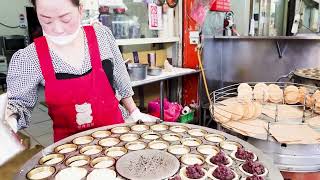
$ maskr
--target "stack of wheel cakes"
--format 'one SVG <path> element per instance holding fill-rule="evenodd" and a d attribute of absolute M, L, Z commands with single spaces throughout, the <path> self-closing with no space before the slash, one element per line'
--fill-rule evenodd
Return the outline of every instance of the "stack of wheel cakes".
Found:
<path fill-rule="evenodd" d="M 308 123 L 309 122 L 314 126 L 320 126 L 319 113 L 320 115 L 320 91 L 315 89 L 315 91 L 303 86 L 297 86 L 293 84 L 289 84 L 281 87 L 277 84 L 256 83 L 251 86 L 246 83 L 241 83 L 237 88 L 236 97 L 230 97 L 226 95 L 222 98 L 215 97 L 217 100 L 213 107 L 213 115 L 215 120 L 224 126 L 237 132 L 244 135 L 266 139 L 268 134 L 268 122 L 292 122 L 301 123 L 304 117 Z M 230 94 L 228 89 L 225 94 Z M 313 118 L 313 120 L 309 121 L 308 118 Z"/>

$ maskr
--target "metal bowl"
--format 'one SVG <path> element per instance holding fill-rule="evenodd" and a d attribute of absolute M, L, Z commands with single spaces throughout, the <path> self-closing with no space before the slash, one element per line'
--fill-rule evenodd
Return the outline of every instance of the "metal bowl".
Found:
<path fill-rule="evenodd" d="M 148 71 L 147 74 L 151 76 L 156 76 L 161 75 L 162 71 L 162 68 L 156 67 L 148 67 Z"/>
<path fill-rule="evenodd" d="M 145 64 L 133 63 L 129 63 L 127 67 L 130 78 L 133 81 L 144 80 L 146 78 L 147 74 L 147 66 L 149 65 Z"/>

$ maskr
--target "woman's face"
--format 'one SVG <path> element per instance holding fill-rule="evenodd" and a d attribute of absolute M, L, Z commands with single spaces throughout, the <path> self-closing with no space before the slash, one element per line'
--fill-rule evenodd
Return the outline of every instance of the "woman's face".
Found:
<path fill-rule="evenodd" d="M 71 0 L 37 0 L 36 4 L 37 14 L 38 18 L 43 30 L 49 35 L 54 36 L 64 36 L 69 35 L 75 32 L 80 25 L 80 23 L 82 12 L 82 8 L 78 7 L 73 4 L 72 4 Z"/>

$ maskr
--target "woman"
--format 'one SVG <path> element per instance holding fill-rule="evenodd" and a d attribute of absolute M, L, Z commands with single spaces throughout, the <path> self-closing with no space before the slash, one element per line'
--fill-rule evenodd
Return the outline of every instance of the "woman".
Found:
<path fill-rule="evenodd" d="M 116 97 L 116 92 L 122 97 L 121 101 L 134 120 L 140 119 L 142 115 L 132 99 L 133 93 L 128 74 L 123 60 L 121 54 L 109 29 L 102 26 L 91 26 L 81 27 L 80 23 L 82 14 L 82 8 L 78 0 L 30 0 L 36 9 L 39 21 L 42 27 L 44 36 L 37 39 L 27 47 L 16 52 L 11 60 L 7 77 L 8 93 L 9 124 L 14 128 L 27 128 L 30 122 L 31 112 L 37 101 L 37 91 L 40 84 L 45 85 L 45 97 L 51 119 L 53 120 L 54 136 L 54 142 L 81 131 L 97 127 L 113 124 L 123 123 L 125 117 L 125 110 L 121 110 L 118 99 Z"/>

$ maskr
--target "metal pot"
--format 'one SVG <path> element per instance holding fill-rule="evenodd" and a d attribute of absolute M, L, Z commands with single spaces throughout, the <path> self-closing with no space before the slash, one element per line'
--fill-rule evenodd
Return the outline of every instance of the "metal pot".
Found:
<path fill-rule="evenodd" d="M 162 68 L 156 67 L 148 67 L 148 73 L 147 74 L 151 76 L 157 76 L 161 74 L 162 72 Z"/>
<path fill-rule="evenodd" d="M 129 63 L 128 65 L 127 63 L 127 67 L 130 78 L 132 81 L 143 80 L 146 78 L 147 74 L 147 69 L 148 65 L 146 64 L 133 63 Z"/>

